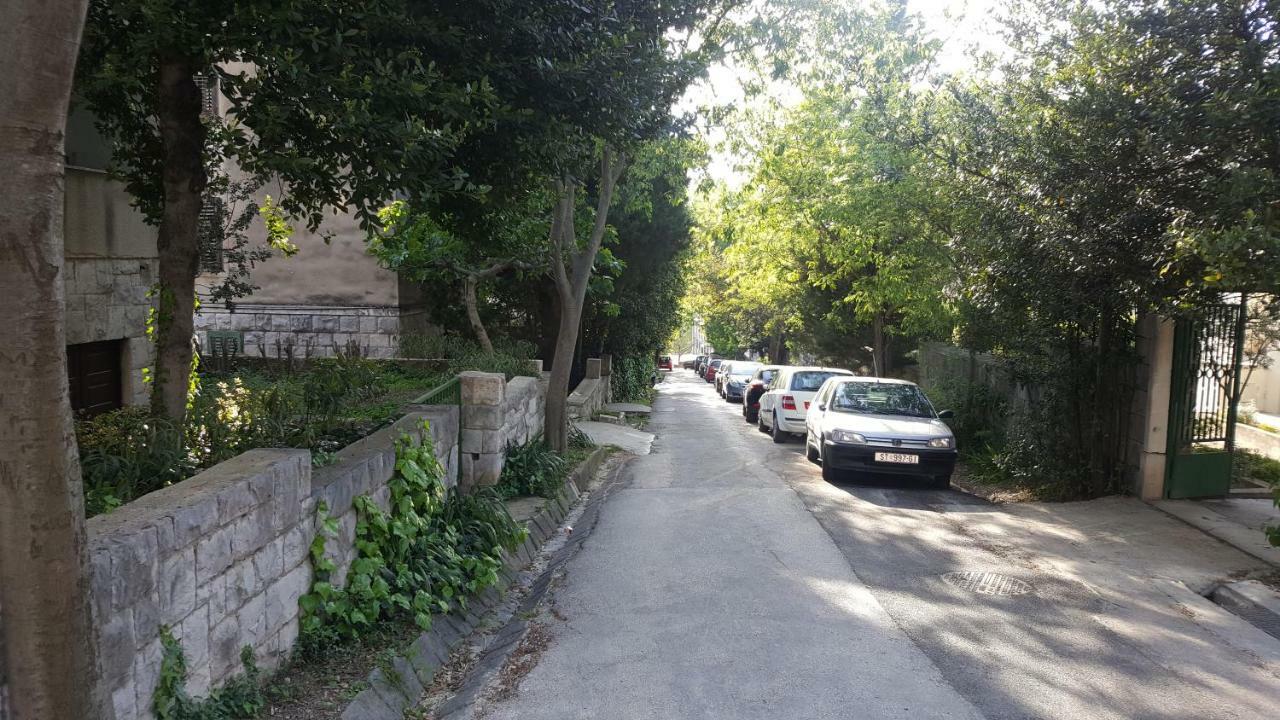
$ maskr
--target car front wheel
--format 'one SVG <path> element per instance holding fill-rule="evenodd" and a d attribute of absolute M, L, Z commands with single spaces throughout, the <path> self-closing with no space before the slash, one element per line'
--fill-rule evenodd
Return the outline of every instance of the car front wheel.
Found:
<path fill-rule="evenodd" d="M 931 487 L 938 490 L 946 490 L 950 489 L 951 474 L 946 474 L 932 478 Z"/>
<path fill-rule="evenodd" d="M 806 434 L 806 456 L 809 461 L 813 463 L 820 463 L 820 450 L 811 444 L 811 435 Z"/>

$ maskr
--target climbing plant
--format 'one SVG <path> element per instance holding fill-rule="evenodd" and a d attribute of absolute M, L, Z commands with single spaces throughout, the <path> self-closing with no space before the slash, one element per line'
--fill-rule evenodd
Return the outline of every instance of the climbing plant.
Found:
<path fill-rule="evenodd" d="M 257 717 L 266 705 L 259 682 L 260 672 L 255 662 L 252 647 L 246 646 L 242 649 L 241 656 L 244 672 L 201 700 L 193 699 L 186 690 L 187 669 L 185 655 L 181 646 L 168 627 L 162 627 L 160 634 L 162 653 L 159 682 L 152 696 L 152 709 L 157 720 L 246 720 Z"/>
<path fill-rule="evenodd" d="M 397 441 L 395 474 L 388 483 L 389 499 L 386 511 L 369 495 L 357 497 L 353 503 L 358 517 L 355 535 L 356 556 L 341 587 L 335 581 L 336 566 L 326 553 L 326 539 L 336 534 L 337 525 L 324 506 L 320 506 L 320 529 L 310 549 L 315 578 L 310 592 L 300 598 L 304 647 L 314 648 L 332 641 L 356 637 L 377 621 L 399 617 L 409 618 L 425 629 L 430 627 L 432 614 L 466 606 L 466 598 L 497 583 L 503 548 L 512 549 L 524 540 L 526 531 L 511 518 L 500 498 L 489 489 L 480 489 L 468 495 L 444 485 L 444 471 L 436 457 L 425 421 L 420 444 L 406 433 Z"/>

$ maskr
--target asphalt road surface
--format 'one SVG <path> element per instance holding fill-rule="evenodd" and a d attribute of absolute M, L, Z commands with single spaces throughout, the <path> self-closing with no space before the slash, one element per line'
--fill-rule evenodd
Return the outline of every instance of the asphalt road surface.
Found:
<path fill-rule="evenodd" d="M 676 371 L 663 383 L 649 429 L 657 434 L 652 454 L 631 460 L 624 483 L 610 494 L 594 530 L 549 597 L 548 639 L 510 695 L 481 709 L 490 718 L 726 718 L 1280 718 L 1280 644 L 1237 623 L 1184 587 L 1256 567 L 1256 562 L 1132 500 L 1056 505 L 997 506 L 955 490 L 923 490 L 909 481 L 859 478 L 830 485 L 804 458 L 801 441 L 776 446 L 692 373 Z M 1003 594 L 976 592 L 968 580 L 988 581 L 981 589 Z"/>

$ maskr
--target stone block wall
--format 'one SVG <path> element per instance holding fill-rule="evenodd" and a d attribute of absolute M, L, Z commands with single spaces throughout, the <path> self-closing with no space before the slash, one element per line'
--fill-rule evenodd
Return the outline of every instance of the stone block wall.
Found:
<path fill-rule="evenodd" d="M 183 647 L 189 674 L 188 691 L 201 697 L 241 671 L 240 650 L 249 645 L 262 668 L 273 668 L 288 656 L 299 634 L 299 597 L 309 589 L 312 575 L 307 552 L 316 532 L 316 504 L 323 499 L 343 528 L 340 537 L 327 541 L 344 575 L 354 553 L 354 497 L 367 493 L 386 507 L 387 483 L 394 471 L 394 443 L 402 431 L 414 434 L 429 419 L 438 456 L 457 473 L 457 407 L 422 406 L 416 408 L 394 425 L 339 451 L 336 464 L 314 469 L 306 450 L 264 449 L 250 451 L 88 522 L 92 604 L 105 685 L 116 720 L 148 720 L 161 662 L 160 628 L 167 625 Z"/>
<path fill-rule="evenodd" d="M 507 446 L 522 444 L 543 434 L 546 396 L 546 382 L 540 378 L 518 376 L 509 381 L 500 373 L 473 372 L 460 373 L 462 422 L 462 480 L 464 488 L 497 484 L 505 459 Z"/>
<path fill-rule="evenodd" d="M 597 413 L 611 399 L 611 359 L 606 356 L 602 358 L 591 358 L 586 361 L 585 376 L 567 398 L 567 406 L 570 417 L 589 419 Z"/>
<path fill-rule="evenodd" d="M 156 263 L 154 258 L 67 257 L 64 268 L 64 288 L 66 296 L 66 341 L 69 345 L 106 340 L 123 340 L 123 354 L 121 361 L 124 404 L 146 403 L 150 388 L 143 382 L 144 370 L 152 364 L 152 347 L 146 336 L 146 324 L 151 304 L 147 294 L 155 281 Z"/>
<path fill-rule="evenodd" d="M 352 343 L 357 344 L 368 358 L 391 358 L 398 354 L 400 335 L 406 332 L 419 332 L 426 328 L 425 310 L 396 307 L 352 307 L 309 305 L 264 305 L 244 303 L 236 305 L 234 313 L 222 306 L 205 305 L 196 316 L 196 328 L 203 345 L 207 347 L 206 333 L 211 330 L 243 332 L 244 353 L 250 356 L 285 357 L 289 353 L 298 358 L 332 356 L 336 349 L 342 350 Z"/>

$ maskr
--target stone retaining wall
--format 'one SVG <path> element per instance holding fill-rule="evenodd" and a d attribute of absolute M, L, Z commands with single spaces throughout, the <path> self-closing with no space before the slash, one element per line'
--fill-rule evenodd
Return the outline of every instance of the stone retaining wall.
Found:
<path fill-rule="evenodd" d="M 611 357 L 587 358 L 584 378 L 570 394 L 567 400 L 568 413 L 571 418 L 579 418 L 590 419 L 607 403 L 611 401 Z"/>
<path fill-rule="evenodd" d="M 1280 460 L 1280 435 L 1273 433 L 1239 422 L 1236 426 L 1236 442 L 1239 447 L 1251 450 L 1274 459 Z"/>
<path fill-rule="evenodd" d="M 328 543 L 343 576 L 353 556 L 354 520 L 353 497 L 368 493 L 386 507 L 386 484 L 394 471 L 394 441 L 403 432 L 416 433 L 423 420 L 431 420 L 431 434 L 446 467 L 457 470 L 457 407 L 417 406 L 396 424 L 339 451 L 336 464 L 313 469 L 308 450 L 255 449 L 88 522 L 92 604 L 105 686 L 117 720 L 149 719 L 161 661 L 160 628 L 168 625 L 183 647 L 189 675 L 188 691 L 199 697 L 241 671 L 240 649 L 250 646 L 262 668 L 276 667 L 290 653 L 299 633 L 298 598 L 308 590 L 312 576 L 307 551 L 316 531 L 316 504 L 323 499 L 339 522 L 340 536 Z"/>
<path fill-rule="evenodd" d="M 497 484 L 503 466 L 507 447 L 522 444 L 543 434 L 547 383 L 541 378 L 517 376 L 508 382 L 501 373 L 470 372 L 460 373 L 462 413 L 462 475 L 464 488 Z"/>

